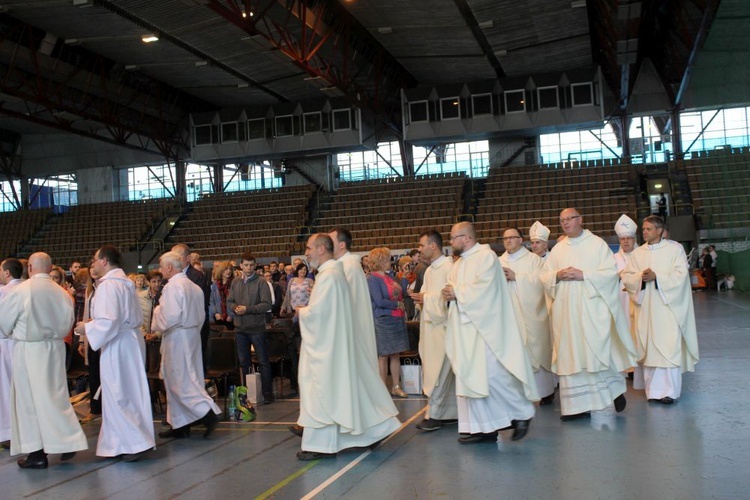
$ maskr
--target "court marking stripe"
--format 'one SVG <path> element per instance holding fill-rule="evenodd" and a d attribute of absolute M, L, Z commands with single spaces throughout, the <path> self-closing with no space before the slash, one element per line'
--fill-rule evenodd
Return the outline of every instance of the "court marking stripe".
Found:
<path fill-rule="evenodd" d="M 358 457 L 352 461 L 313 490 L 302 498 L 301 500 L 310 500 L 323 491 L 329 486 L 342 477 L 372 453 L 374 450 L 371 449 L 364 452 Z M 401 425 L 402 426 L 381 442 L 378 446 L 379 447 L 390 440 L 413 422 L 420 416 L 426 412 L 429 407 L 425 406 L 408 420 Z"/>
<path fill-rule="evenodd" d="M 265 500 L 297 478 L 319 463 L 320 459 L 309 462 L 307 465 L 306 465 L 300 469 L 272 487 L 259 495 L 255 497 L 255 500 Z"/>
<path fill-rule="evenodd" d="M 724 299 L 717 297 L 716 296 L 716 300 L 739 308 L 745 310 L 750 310 L 750 308 L 746 306 Z"/>

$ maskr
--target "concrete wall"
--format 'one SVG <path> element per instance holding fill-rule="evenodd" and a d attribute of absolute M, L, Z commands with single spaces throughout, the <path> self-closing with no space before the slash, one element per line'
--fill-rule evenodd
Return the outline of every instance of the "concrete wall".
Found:
<path fill-rule="evenodd" d="M 104 142 L 68 134 L 27 134 L 22 137 L 21 143 L 22 165 L 22 173 L 30 178 L 50 175 L 67 174 L 81 171 L 85 169 L 105 165 L 121 166 L 142 165 L 146 163 L 163 162 L 164 158 L 160 155 L 148 153 L 114 145 Z"/>
<path fill-rule="evenodd" d="M 119 179 L 117 179 L 117 172 L 109 165 L 104 167 L 98 167 L 81 169 L 77 171 L 78 187 L 78 201 L 80 205 L 96 203 L 101 203 L 117 201 L 118 197 L 116 196 L 117 190 L 115 184 L 119 184 Z"/>

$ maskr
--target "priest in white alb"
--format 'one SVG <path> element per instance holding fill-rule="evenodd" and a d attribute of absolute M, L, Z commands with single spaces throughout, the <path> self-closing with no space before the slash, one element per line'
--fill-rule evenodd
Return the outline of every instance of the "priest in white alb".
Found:
<path fill-rule="evenodd" d="M 409 293 L 415 303 L 421 305 L 419 347 L 419 351 L 423 373 L 423 392 L 429 398 L 425 418 L 415 427 L 424 431 L 435 431 L 446 425 L 457 423 L 458 415 L 455 382 L 455 377 L 446 353 L 446 332 L 448 313 L 447 303 L 442 296 L 442 291 L 448 281 L 453 265 L 453 261 L 442 254 L 443 242 L 441 234 L 437 230 L 433 229 L 421 234 L 418 246 L 422 262 L 428 266 L 425 271 L 420 291 Z"/>
<path fill-rule="evenodd" d="M 221 411 L 205 389 L 201 344 L 201 331 L 205 316 L 203 291 L 187 277 L 182 267 L 183 261 L 182 256 L 169 251 L 160 257 L 160 271 L 167 282 L 162 291 L 159 304 L 153 311 L 152 329 L 162 332 L 161 349 L 161 377 L 163 378 L 167 397 L 167 421 L 171 428 L 158 434 L 161 438 L 180 438 L 189 437 L 191 425 L 205 425 L 204 437 L 208 437 L 214 430 L 218 422 Z"/>
<path fill-rule="evenodd" d="M 0 445 L 9 446 L 11 435 L 11 394 L 12 357 L 14 346 L 14 338 L 4 338 L 0 335 Z M 23 273 L 23 265 L 17 258 L 7 258 L 0 265 L 0 300 L 12 291 L 21 281 Z"/>
<path fill-rule="evenodd" d="M 121 255 L 118 249 L 111 245 L 104 245 L 94 255 L 91 266 L 95 276 L 102 276 L 90 303 L 91 320 L 76 326 L 77 333 L 85 335 L 92 349 L 101 351 L 100 363 L 102 407 L 102 423 L 99 435 L 96 454 L 102 457 L 116 457 L 122 455 L 123 460 L 129 462 L 141 460 L 155 445 L 151 403 L 145 369 L 145 343 L 141 331 L 142 313 L 133 283 L 121 268 Z"/>
<path fill-rule="evenodd" d="M 508 285 L 515 315 L 531 361 L 538 392 L 541 397 L 540 405 L 548 405 L 554 401 L 555 382 L 551 369 L 552 351 L 549 317 L 544 289 L 539 277 L 543 264 L 543 260 L 523 247 L 523 235 L 518 228 L 509 228 L 503 232 L 503 243 L 506 251 L 499 257 Z"/>
<path fill-rule="evenodd" d="M 298 460 L 310 460 L 335 457 L 337 452 L 347 448 L 370 446 L 383 439 L 400 427 L 400 421 L 394 416 L 385 415 L 373 404 L 367 389 L 375 383 L 371 380 L 362 380 L 367 377 L 380 377 L 367 368 L 360 371 L 352 315 L 351 295 L 341 263 L 334 260 L 332 239 L 326 234 L 318 233 L 309 238 L 306 245 L 306 257 L 311 267 L 317 269 L 316 283 L 307 306 L 298 309 L 302 341 L 300 349 L 299 371 L 300 413 L 297 424 L 304 428 Z"/>
<path fill-rule="evenodd" d="M 529 237 L 532 252 L 544 261 L 547 257 L 548 253 L 548 241 L 550 233 L 550 230 L 539 221 L 535 221 L 529 229 Z"/>
<path fill-rule="evenodd" d="M 355 356 L 358 369 L 362 375 L 361 381 L 370 398 L 359 400 L 370 407 L 368 411 L 374 411 L 377 415 L 376 420 L 384 420 L 390 417 L 396 417 L 398 412 L 388 391 L 380 376 L 375 336 L 373 313 L 367 280 L 361 265 L 361 256 L 351 253 L 352 235 L 346 228 L 336 228 L 329 235 L 332 239 L 334 248 L 333 253 L 335 258 L 342 266 L 349 290 L 351 300 L 354 335 Z"/>
<path fill-rule="evenodd" d="M 4 294 L 0 302 L 0 338 L 12 338 L 14 342 L 11 393 L 11 454 L 29 453 L 28 457 L 17 460 L 20 468 L 44 469 L 48 467 L 47 453 L 62 454 L 61 460 L 69 460 L 77 452 L 88 448 L 87 440 L 69 400 L 65 363 L 66 353 L 64 339 L 69 333 L 74 321 L 73 303 L 68 293 L 51 279 L 49 273 L 52 267 L 50 257 L 44 253 L 33 253 L 28 260 L 30 278 Z"/>
<path fill-rule="evenodd" d="M 635 323 L 639 362 L 643 367 L 643 374 L 647 400 L 671 404 L 681 396 L 682 374 L 687 371 L 692 372 L 699 359 L 698 343 L 689 272 L 685 264 L 686 258 L 683 248 L 661 238 L 665 222 L 660 217 L 651 215 L 643 220 L 644 244 L 632 252 L 626 268 L 621 277 L 635 306 Z"/>
<path fill-rule="evenodd" d="M 637 345 L 635 330 L 635 326 L 633 321 L 634 311 L 634 306 L 622 281 L 621 277 L 636 243 L 637 223 L 623 213 L 616 223 L 614 228 L 619 240 L 620 248 L 614 255 L 618 276 L 620 276 L 619 291 L 620 302 L 623 310 L 634 345 Z M 643 372 L 637 364 L 633 370 L 633 387 L 643 389 Z"/>
<path fill-rule="evenodd" d="M 496 442 L 500 430 L 513 429 L 512 440 L 519 440 L 527 434 L 530 422 L 535 413 L 533 402 L 539 400 L 532 367 L 513 309 L 506 280 L 497 256 L 489 246 L 478 244 L 473 223 L 461 222 L 451 228 L 451 247 L 460 257 L 454 264 L 442 295 L 448 303 L 448 322 L 446 330 L 446 351 L 456 378 L 459 433 L 466 434 L 458 439 L 461 444 Z"/>
<path fill-rule="evenodd" d="M 591 411 L 604 410 L 612 406 L 617 412 L 624 411 L 626 386 L 622 372 L 635 365 L 635 349 L 619 299 L 619 280 L 613 255 L 605 241 L 583 228 L 583 217 L 575 208 L 569 208 L 561 211 L 560 222 L 566 237 L 553 247 L 540 277 L 552 302 L 553 369 L 559 377 L 561 409 L 561 419 L 565 421 L 590 415 Z"/>

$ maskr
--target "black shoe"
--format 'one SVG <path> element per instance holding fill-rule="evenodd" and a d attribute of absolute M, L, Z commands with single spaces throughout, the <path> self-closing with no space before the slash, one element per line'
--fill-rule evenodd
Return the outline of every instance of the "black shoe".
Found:
<path fill-rule="evenodd" d="M 489 433 L 478 433 L 458 438 L 458 442 L 461 444 L 472 444 L 492 442 L 497 442 L 497 431 Z"/>
<path fill-rule="evenodd" d="M 590 418 L 590 412 L 586 411 L 588 412 L 577 413 L 579 414 L 566 415 L 562 415 L 560 418 L 563 422 L 571 421 L 581 419 Z"/>
<path fill-rule="evenodd" d="M 68 453 L 63 453 L 60 458 L 61 461 L 67 461 L 75 457 L 77 452 L 66 452 Z"/>
<path fill-rule="evenodd" d="M 325 459 L 336 458 L 336 453 L 325 453 L 309 451 L 299 451 L 296 455 L 299 460 L 306 461 L 321 459 Z"/>
<path fill-rule="evenodd" d="M 44 469 L 48 468 L 48 464 L 47 455 L 43 450 L 39 450 L 29 454 L 26 458 L 18 459 L 17 463 L 20 468 L 25 469 Z"/>
<path fill-rule="evenodd" d="M 616 398 L 614 400 L 614 405 L 616 412 L 621 412 L 625 409 L 627 401 L 623 393 Z"/>
<path fill-rule="evenodd" d="M 148 449 L 137 453 L 129 454 L 123 454 L 121 459 L 125 462 L 135 462 L 147 457 L 148 454 L 153 450 Z"/>
<path fill-rule="evenodd" d="M 169 424 L 166 419 L 165 417 L 161 422 L 161 425 L 164 426 L 169 426 Z"/>
<path fill-rule="evenodd" d="M 555 396 L 554 391 L 553 393 L 549 395 L 542 398 L 541 398 L 540 402 L 540 406 L 548 405 L 552 404 L 555 398 Z"/>
<path fill-rule="evenodd" d="M 293 424 L 288 427 L 288 430 L 295 435 L 299 437 L 303 436 L 304 427 L 301 426 L 297 424 Z"/>
<path fill-rule="evenodd" d="M 659 402 L 666 405 L 670 405 L 674 403 L 675 401 L 673 398 L 669 397 L 664 397 L 659 400 Z"/>
<path fill-rule="evenodd" d="M 272 404 L 275 400 L 273 396 L 268 396 L 264 395 L 264 399 L 263 404 Z"/>
<path fill-rule="evenodd" d="M 434 419 L 424 419 L 416 425 L 417 429 L 425 431 L 432 431 L 439 430 L 444 425 L 441 421 Z"/>
<path fill-rule="evenodd" d="M 165 431 L 159 432 L 158 435 L 161 438 L 188 438 L 190 435 L 190 428 L 187 426 L 179 428 L 171 428 Z"/>
<path fill-rule="evenodd" d="M 447 425 L 454 425 L 458 424 L 458 419 L 443 419 L 441 420 L 438 421 L 444 426 Z"/>
<path fill-rule="evenodd" d="M 218 424 L 220 419 L 213 411 L 209 410 L 209 412 L 198 422 L 206 427 L 203 436 L 204 438 L 208 438 L 214 431 Z"/>
<path fill-rule="evenodd" d="M 527 420 L 512 420 L 512 426 L 514 431 L 511 438 L 512 441 L 517 441 L 523 438 L 528 432 L 531 418 Z"/>

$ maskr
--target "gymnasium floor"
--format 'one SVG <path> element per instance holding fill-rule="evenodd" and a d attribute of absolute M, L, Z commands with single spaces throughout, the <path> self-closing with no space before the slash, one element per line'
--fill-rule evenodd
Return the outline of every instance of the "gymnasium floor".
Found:
<path fill-rule="evenodd" d="M 504 435 L 497 444 L 458 445 L 456 426 L 425 434 L 413 427 L 423 417 L 425 399 L 414 397 L 396 402 L 404 426 L 374 450 L 359 449 L 340 453 L 335 460 L 300 462 L 295 457 L 300 441 L 285 428 L 297 418 L 298 400 L 283 400 L 259 408 L 256 423 L 222 423 L 210 440 L 197 436 L 182 440 L 157 440 L 157 449 L 149 460 L 132 464 L 94 456 L 97 426 L 85 426 L 91 448 L 67 463 L 60 463 L 58 456 L 51 455 L 49 470 L 20 470 L 6 449 L 0 452 L 0 499 L 33 498 L 79 499 L 88 498 L 146 499 L 277 498 L 454 498 L 657 499 L 748 498 L 750 487 L 750 389 L 747 374 L 750 369 L 750 294 L 740 292 L 694 293 L 701 357 L 695 373 L 684 375 L 682 398 L 672 407 L 646 402 L 642 392 L 629 389 L 626 411 L 586 421 L 560 422 L 558 405 L 540 408 L 525 439 L 513 444 Z M 156 432 L 163 428 L 155 422 Z"/>

